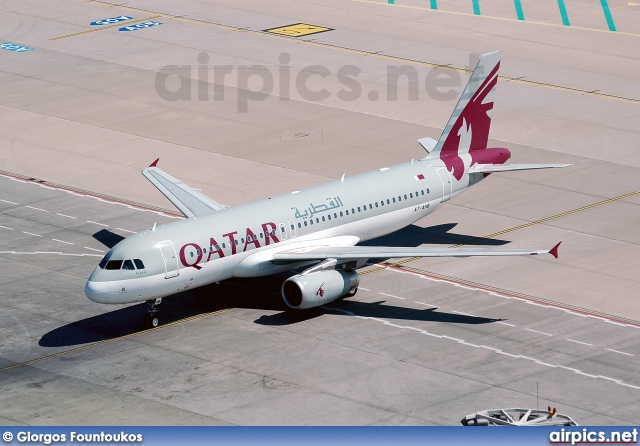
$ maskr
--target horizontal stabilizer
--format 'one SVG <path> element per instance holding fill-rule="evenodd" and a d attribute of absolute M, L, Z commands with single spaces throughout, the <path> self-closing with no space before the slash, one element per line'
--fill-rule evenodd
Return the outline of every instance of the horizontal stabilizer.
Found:
<path fill-rule="evenodd" d="M 156 167 L 158 160 L 156 160 L 150 166 L 142 171 L 142 174 L 179 210 L 188 218 L 195 217 L 224 209 L 228 207 L 215 202 L 193 188 Z"/>
<path fill-rule="evenodd" d="M 423 148 L 423 149 L 429 153 L 434 149 L 437 144 L 437 140 L 434 139 L 429 137 L 425 137 L 417 140 L 417 141 Z"/>
<path fill-rule="evenodd" d="M 572 164 L 475 164 L 469 169 L 469 173 L 485 173 L 500 172 L 524 170 L 544 169 L 553 168 L 562 168 L 570 166 Z"/>

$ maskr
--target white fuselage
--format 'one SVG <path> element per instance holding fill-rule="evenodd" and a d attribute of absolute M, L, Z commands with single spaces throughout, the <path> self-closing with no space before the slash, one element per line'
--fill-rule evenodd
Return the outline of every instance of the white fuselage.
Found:
<path fill-rule="evenodd" d="M 143 259 L 145 269 L 111 271 L 98 267 L 89 279 L 85 288 L 86 295 L 96 302 L 117 304 L 143 301 L 166 296 L 191 288 L 235 277 L 253 277 L 269 275 L 299 267 L 305 264 L 276 265 L 271 262 L 274 253 L 290 249 L 323 246 L 349 246 L 396 231 L 424 217 L 439 208 L 441 204 L 481 179 L 483 175 L 466 175 L 459 181 L 450 176 L 441 160 L 422 160 L 385 168 L 283 195 L 168 224 L 133 235 L 116 245 L 104 259 Z"/>

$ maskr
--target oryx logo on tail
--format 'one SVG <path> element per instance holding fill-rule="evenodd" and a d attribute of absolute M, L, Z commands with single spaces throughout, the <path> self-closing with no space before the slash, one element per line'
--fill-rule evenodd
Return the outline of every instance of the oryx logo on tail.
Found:
<path fill-rule="evenodd" d="M 476 66 L 466 87 L 437 144 L 427 158 L 440 158 L 454 177 L 460 182 L 465 172 L 465 164 L 461 156 L 469 153 L 471 157 L 470 165 L 474 164 L 474 151 L 487 149 L 490 125 L 500 62 L 500 51 L 483 55 Z"/>

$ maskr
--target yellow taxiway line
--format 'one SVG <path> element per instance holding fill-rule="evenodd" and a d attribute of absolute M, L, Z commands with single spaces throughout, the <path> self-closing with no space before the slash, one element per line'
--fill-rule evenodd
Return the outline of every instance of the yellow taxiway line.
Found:
<path fill-rule="evenodd" d="M 156 15 L 141 19 L 124 21 L 111 25 L 103 26 L 96 28 L 74 33 L 56 37 L 49 39 L 53 41 L 81 35 L 95 32 L 117 27 L 123 27 L 132 24 L 146 21 L 161 17 L 163 15 Z"/>
<path fill-rule="evenodd" d="M 494 238 L 494 237 L 525 228 L 550 221 L 558 218 L 576 213 L 619 200 L 640 194 L 640 190 L 632 192 L 587 205 L 571 210 L 540 219 L 490 234 L 485 236 L 473 238 L 467 242 L 450 246 L 450 248 L 457 248 L 462 246 L 469 245 L 481 240 Z M 411 257 L 388 265 L 390 267 L 394 267 L 420 259 L 420 257 Z M 373 273 L 387 268 L 385 267 L 380 266 L 358 273 L 362 275 Z"/>

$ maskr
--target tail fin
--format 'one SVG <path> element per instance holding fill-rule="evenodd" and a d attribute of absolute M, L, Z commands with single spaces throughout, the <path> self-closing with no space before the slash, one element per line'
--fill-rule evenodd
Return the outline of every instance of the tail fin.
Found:
<path fill-rule="evenodd" d="M 464 164 L 460 156 L 471 151 L 484 149 L 487 147 L 491 118 L 501 56 L 501 51 L 496 51 L 481 56 L 443 132 L 436 145 L 425 159 L 442 159 L 455 178 L 461 180 L 465 169 Z"/>

